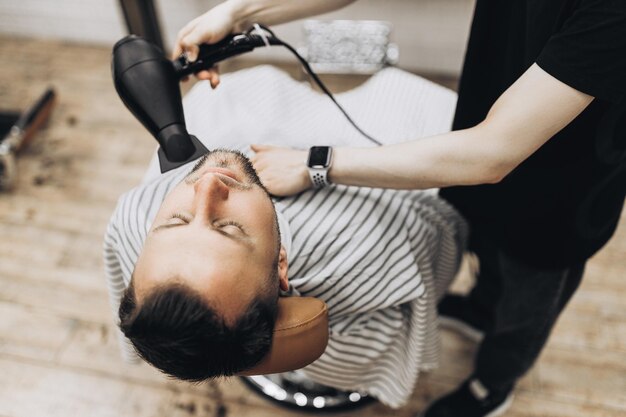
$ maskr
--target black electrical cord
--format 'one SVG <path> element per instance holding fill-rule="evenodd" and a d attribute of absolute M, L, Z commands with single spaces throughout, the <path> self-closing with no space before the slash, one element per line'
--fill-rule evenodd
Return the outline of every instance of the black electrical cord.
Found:
<path fill-rule="evenodd" d="M 332 101 L 339 109 L 356 130 L 373 143 L 377 145 L 382 145 L 382 143 L 362 130 L 353 120 L 346 111 L 336 100 L 333 95 L 319 78 L 315 72 L 312 69 L 307 61 L 290 45 L 276 37 L 276 35 L 268 28 L 262 25 L 256 25 L 244 34 L 249 35 L 256 31 L 258 27 L 269 33 L 272 37 L 267 39 L 270 44 L 283 46 L 293 53 L 300 62 L 309 76 L 313 79 L 318 86 Z M 265 37 L 261 33 L 256 36 Z"/>

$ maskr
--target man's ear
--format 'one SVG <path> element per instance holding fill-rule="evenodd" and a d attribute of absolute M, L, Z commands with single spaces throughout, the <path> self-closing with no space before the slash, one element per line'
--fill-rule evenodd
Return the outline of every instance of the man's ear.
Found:
<path fill-rule="evenodd" d="M 286 292 L 289 288 L 288 275 L 288 265 L 287 254 L 285 248 L 281 245 L 279 254 L 278 267 L 278 273 L 280 289 Z"/>

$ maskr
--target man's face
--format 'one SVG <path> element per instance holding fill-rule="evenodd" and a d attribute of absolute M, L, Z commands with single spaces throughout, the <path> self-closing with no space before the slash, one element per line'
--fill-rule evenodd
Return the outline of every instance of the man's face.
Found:
<path fill-rule="evenodd" d="M 280 247 L 280 241 L 273 204 L 247 159 L 238 153 L 229 151 L 213 151 L 201 160 L 190 174 L 170 192 L 163 202 L 151 227 L 133 274 L 133 284 L 139 302 L 155 286 L 175 282 L 182 283 L 197 291 L 202 297 L 221 311 L 227 321 L 235 320 L 256 294 L 265 290 L 268 284 L 268 277 L 273 273 Z M 286 285 L 286 274 L 279 274 L 282 287 Z M 280 285 L 278 280 L 270 285 Z"/>

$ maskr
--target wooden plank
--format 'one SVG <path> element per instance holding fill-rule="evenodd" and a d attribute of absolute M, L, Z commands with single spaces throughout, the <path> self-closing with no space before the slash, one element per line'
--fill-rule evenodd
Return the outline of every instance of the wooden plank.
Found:
<path fill-rule="evenodd" d="M 596 315 L 587 314 L 572 311 L 564 313 L 557 323 L 550 339 L 549 345 L 562 349 L 581 350 L 589 349 L 591 351 L 597 350 L 601 351 L 626 352 L 626 321 L 618 318 L 603 318 L 600 321 Z"/>
<path fill-rule="evenodd" d="M 75 320 L 54 316 L 39 308 L 22 306 L 10 302 L 2 301 L 0 305 L 0 346 L 0 354 L 41 360 L 52 361 L 68 339 L 76 324 Z"/>
<path fill-rule="evenodd" d="M 106 297 L 107 293 L 104 273 L 99 269 L 92 268 L 101 266 L 101 261 L 93 265 L 89 268 L 84 268 L 68 266 L 58 266 L 53 268 L 44 265 L 27 263 L 19 259 L 9 259 L 3 261 L 0 267 L 0 280 L 7 282 L 13 281 L 21 283 L 20 285 L 25 287 L 36 286 L 46 286 L 60 290 L 76 291 L 86 293 L 94 293 L 94 295 Z"/>
<path fill-rule="evenodd" d="M 68 245 L 70 237 L 65 233 L 60 233 L 56 231 L 46 230 L 27 225 L 12 225 L 7 223 L 0 225 L 0 235 L 3 237 L 0 240 L 0 252 L 10 260 L 23 264 L 31 262 L 39 265 L 48 267 L 57 265 L 61 259 L 64 247 Z M 44 251 L 39 251 L 33 250 L 33 242 L 37 242 L 50 248 L 50 250 Z"/>
<path fill-rule="evenodd" d="M 69 201 L 58 197 L 58 193 L 49 188 L 35 196 L 21 195 L 19 199 L 0 198 L 0 222 L 6 224 L 23 225 L 28 224 L 37 228 L 61 231 L 73 234 L 79 234 L 83 233 L 92 235 L 94 239 L 102 239 L 110 216 L 115 206 L 115 202 L 111 202 L 105 206 L 75 199 Z M 56 195 L 56 198 L 48 198 L 48 195 Z M 45 204 L 40 203 L 45 200 Z"/>
<path fill-rule="evenodd" d="M 90 289 L 83 289 L 62 285 L 52 282 L 43 282 L 35 280 L 18 279 L 10 275 L 2 275 L 0 279 L 0 301 L 13 303 L 30 308 L 38 308 L 61 317 L 74 318 L 82 320 L 103 323 L 108 322 L 110 314 L 109 302 L 104 291 L 94 291 Z"/>
<path fill-rule="evenodd" d="M 626 319 L 626 311 L 625 307 L 626 292 L 618 291 L 602 286 L 593 285 L 593 283 L 583 279 L 581 286 L 566 308 L 567 312 L 586 314 L 595 316 L 597 320 L 613 319 L 622 321 Z"/>
<path fill-rule="evenodd" d="M 588 283 L 601 287 L 608 288 L 622 292 L 626 292 L 626 269 L 626 261 L 621 262 L 605 261 L 597 257 L 591 260 L 587 265 L 585 271 L 584 280 Z M 626 254 L 626 250 L 623 250 L 622 255 Z M 611 249 L 612 245 L 607 248 Z"/>
<path fill-rule="evenodd" d="M 544 351 L 538 364 L 539 374 L 539 381 L 542 393 L 549 394 L 567 401 L 571 399 L 577 399 L 589 403 L 593 403 L 619 409 L 626 413 L 626 366 L 623 353 L 603 350 L 595 351 L 575 351 L 550 347 Z"/>
<path fill-rule="evenodd" d="M 560 401 L 553 397 L 527 393 L 522 391 L 517 393 L 512 407 L 505 415 L 508 417 L 532 417 L 536 416 L 547 417 L 587 417 L 591 416 L 598 417 L 622 417 L 624 414 L 624 410 L 611 408 L 606 406 L 600 406 L 577 401 Z"/>
<path fill-rule="evenodd" d="M 287 412 L 277 408 L 270 403 L 253 398 L 257 395 L 249 391 L 238 382 L 215 382 L 191 389 L 180 383 L 164 385 L 147 385 L 111 378 L 101 375 L 27 361 L 17 361 L 0 357 L 0 367 L 4 370 L 0 375 L 0 414 L 54 417 L 65 417 L 69 415 L 88 415 L 92 417 L 126 416 L 131 415 L 135 417 L 162 416 L 235 416 L 276 417 L 276 415 L 292 415 L 307 416 L 311 414 Z M 227 398 L 224 394 L 225 390 L 233 391 L 233 385 L 237 385 L 240 397 Z M 364 416 L 375 416 L 384 409 L 379 406 L 365 413 L 359 412 Z M 352 412 L 333 414 L 338 417 L 355 416 Z M 403 413 L 398 415 L 409 416 Z"/>

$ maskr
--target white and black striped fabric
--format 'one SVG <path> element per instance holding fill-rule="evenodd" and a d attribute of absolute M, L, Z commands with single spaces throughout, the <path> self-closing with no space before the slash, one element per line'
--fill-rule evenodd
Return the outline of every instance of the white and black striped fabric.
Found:
<path fill-rule="evenodd" d="M 420 371 L 434 368 L 438 361 L 439 342 L 437 326 L 436 304 L 457 271 L 467 234 L 465 223 L 451 207 L 437 197 L 435 191 L 402 191 L 340 186 L 331 186 L 276 201 L 277 210 L 285 220 L 280 232 L 290 238 L 289 261 L 289 278 L 293 293 L 320 298 L 328 304 L 330 321 L 330 339 L 325 354 L 303 370 L 315 381 L 338 388 L 364 391 L 393 408 L 402 406 L 410 396 Z M 314 144 L 363 144 L 363 141 L 323 97 L 271 67 L 260 67 L 224 76 L 221 87 L 214 92 L 201 83 L 186 96 L 185 106 L 189 129 L 210 147 L 228 147 L 245 151 L 251 142 L 307 147 Z M 364 120 L 363 128 L 388 143 L 445 131 L 449 127 L 455 98 L 454 93 L 394 68 L 382 71 L 358 89 L 338 96 L 339 100 L 357 120 Z M 161 176 L 154 159 L 143 183 L 121 197 L 107 229 L 104 245 L 105 268 L 115 320 L 121 295 L 128 283 L 152 220 L 166 194 L 190 170 L 189 165 Z M 123 354 L 128 361 L 136 358 L 129 342 L 119 332 Z"/>

